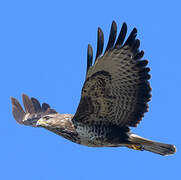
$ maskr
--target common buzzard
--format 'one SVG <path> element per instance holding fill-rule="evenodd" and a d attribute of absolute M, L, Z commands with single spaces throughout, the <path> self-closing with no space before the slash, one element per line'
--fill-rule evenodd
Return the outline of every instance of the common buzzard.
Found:
<path fill-rule="evenodd" d="M 117 25 L 113 20 L 107 46 L 103 54 L 104 36 L 102 30 L 98 27 L 97 48 L 96 57 L 93 65 L 93 51 L 91 45 L 88 45 L 87 58 L 87 68 L 86 79 L 82 89 L 80 102 L 75 115 L 69 114 L 59 114 L 46 103 L 40 104 L 38 100 L 34 98 L 30 98 L 24 94 L 22 96 L 25 112 L 16 98 L 11 98 L 13 115 L 16 121 L 20 124 L 36 127 L 42 127 L 59 135 L 75 143 L 92 147 L 123 147 L 125 146 L 137 150 L 145 150 L 162 155 L 167 155 L 175 153 L 176 149 L 174 145 L 161 143 L 149 140 L 141 137 L 131 132 L 130 127 L 136 127 L 139 123 L 144 115 L 144 113 L 148 111 L 148 103 L 151 98 L 151 89 L 148 80 L 150 79 L 149 68 L 147 67 L 148 61 L 142 59 L 144 52 L 139 50 L 140 42 L 136 37 L 137 33 L 137 28 L 133 29 L 126 41 L 125 38 L 127 31 L 127 26 L 124 22 L 116 41 L 117 31 Z"/>

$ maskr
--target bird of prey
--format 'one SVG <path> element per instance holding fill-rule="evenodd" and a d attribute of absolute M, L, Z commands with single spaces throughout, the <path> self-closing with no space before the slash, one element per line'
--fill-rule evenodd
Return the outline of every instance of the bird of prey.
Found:
<path fill-rule="evenodd" d="M 151 88 L 148 80 L 150 79 L 149 68 L 147 67 L 148 61 L 142 59 L 144 52 L 139 50 L 140 42 L 136 37 L 138 29 L 134 28 L 126 40 L 125 39 L 127 32 L 127 26 L 124 22 L 117 38 L 117 24 L 113 20 L 111 27 L 108 43 L 103 54 L 104 36 L 102 30 L 98 27 L 97 46 L 97 50 L 95 60 L 93 65 L 93 51 L 91 45 L 88 45 L 87 56 L 87 68 L 86 79 L 83 86 L 79 105 L 75 114 L 60 114 L 53 109 L 46 103 L 40 104 L 38 100 L 34 98 L 30 98 L 23 93 L 22 97 L 25 110 L 24 111 L 19 102 L 15 98 L 11 97 L 12 105 L 12 112 L 15 119 L 19 124 L 36 127 L 42 127 L 59 135 L 73 142 L 90 147 L 126 147 L 137 150 L 144 150 L 163 155 L 175 154 L 176 150 L 175 145 L 161 143 L 149 140 L 139 136 L 131 132 L 130 127 L 136 127 L 139 123 L 144 115 L 144 113 L 148 111 L 148 103 L 151 98 Z"/>

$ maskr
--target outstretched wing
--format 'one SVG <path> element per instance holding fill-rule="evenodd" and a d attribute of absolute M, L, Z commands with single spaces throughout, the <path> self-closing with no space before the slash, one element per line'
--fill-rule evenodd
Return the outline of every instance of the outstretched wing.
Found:
<path fill-rule="evenodd" d="M 50 108 L 49 104 L 43 103 L 41 106 L 38 100 L 32 97 L 33 98 L 29 98 L 27 95 L 23 94 L 22 97 L 25 110 L 25 112 L 23 109 L 17 99 L 16 99 L 12 97 L 11 96 L 12 108 L 13 115 L 16 121 L 20 124 L 31 126 L 36 126 L 36 122 L 41 118 L 47 115 L 52 114 L 56 114 L 56 111 Z"/>
<path fill-rule="evenodd" d="M 82 90 L 81 99 L 76 113 L 74 117 L 75 122 L 84 123 L 110 123 L 115 124 L 121 126 L 137 126 L 144 114 L 148 110 L 148 106 L 147 102 L 151 99 L 151 89 L 148 80 L 150 79 L 150 75 L 147 73 L 151 70 L 146 67 L 148 62 L 147 60 L 141 60 L 144 54 L 144 51 L 139 51 L 140 41 L 136 38 L 137 32 L 136 28 L 133 29 L 125 43 L 123 44 L 126 35 L 127 29 L 126 23 L 123 23 L 122 27 L 116 42 L 114 41 L 116 40 L 117 26 L 113 20 L 112 24 L 108 44 L 104 54 L 102 55 L 104 40 L 103 31 L 98 27 L 98 35 L 97 50 L 95 62 L 92 67 L 92 62 L 93 54 L 92 47 L 88 44 L 87 61 L 87 69 L 86 80 L 83 86 Z"/>

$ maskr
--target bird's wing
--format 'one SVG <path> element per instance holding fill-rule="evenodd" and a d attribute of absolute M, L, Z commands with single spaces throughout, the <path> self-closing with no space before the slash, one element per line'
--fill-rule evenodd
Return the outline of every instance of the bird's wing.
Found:
<path fill-rule="evenodd" d="M 117 26 L 115 22 L 113 21 L 111 28 L 108 44 L 106 48 L 105 53 L 102 55 L 104 40 L 103 31 L 98 27 L 98 35 L 97 50 L 95 62 L 93 66 L 92 65 L 93 54 L 92 47 L 88 44 L 87 61 L 87 70 L 86 79 L 82 89 L 81 99 L 76 113 L 74 117 L 75 122 L 84 123 L 112 123 L 121 126 L 131 126 L 135 127 L 141 120 L 145 113 L 148 109 L 148 104 L 147 104 L 151 97 L 151 89 L 148 81 L 150 78 L 149 72 L 150 70 L 147 66 L 148 60 L 141 60 L 144 54 L 144 51 L 139 51 L 140 41 L 136 38 L 137 32 L 136 28 L 133 29 L 125 43 L 123 44 L 126 35 L 127 29 L 126 23 L 123 23 L 122 27 L 116 42 L 114 41 L 116 40 Z"/>
<path fill-rule="evenodd" d="M 40 104 L 38 100 L 32 97 L 33 98 L 29 98 L 27 95 L 23 94 L 22 97 L 25 110 L 25 112 L 23 109 L 20 104 L 18 100 L 12 97 L 11 96 L 12 108 L 12 112 L 15 119 L 19 124 L 27 125 L 28 126 L 32 126 L 36 127 L 36 122 L 41 118 L 47 115 L 52 114 L 56 114 L 56 112 L 53 108 L 52 110 L 49 105 L 45 103 Z"/>

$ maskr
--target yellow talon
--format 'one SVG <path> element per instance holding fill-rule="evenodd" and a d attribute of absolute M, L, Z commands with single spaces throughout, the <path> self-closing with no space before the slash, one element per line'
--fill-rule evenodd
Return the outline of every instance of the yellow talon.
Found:
<path fill-rule="evenodd" d="M 135 150 L 139 150 L 142 151 L 143 149 L 144 148 L 140 145 L 127 145 L 127 147 Z"/>

